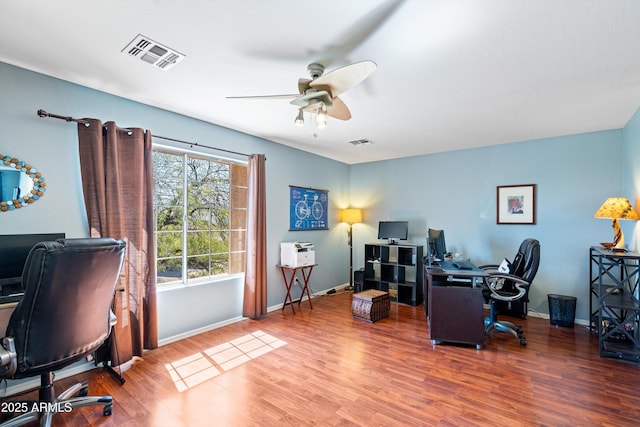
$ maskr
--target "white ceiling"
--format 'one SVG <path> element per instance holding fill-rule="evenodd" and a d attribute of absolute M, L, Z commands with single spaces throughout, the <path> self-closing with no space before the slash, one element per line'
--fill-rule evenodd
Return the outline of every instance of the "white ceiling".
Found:
<path fill-rule="evenodd" d="M 297 92 L 297 79 L 308 77 L 306 67 L 333 46 L 352 40 L 383 0 L 103 0 L 0 0 L 0 61 L 145 103 L 351 164 L 386 159 L 623 127 L 640 105 L 640 0 L 404 0 L 369 36 L 326 70 L 366 59 L 374 61 L 379 67 L 366 81 L 340 96 L 354 115 L 348 122 L 330 118 L 324 130 L 292 125 L 298 110 L 286 100 L 236 100 L 226 96 L 288 94 Z M 170 70 L 163 71 L 122 52 L 123 48 L 140 33 L 187 56 Z M 354 146 L 347 141 L 369 139 L 372 145 Z"/>

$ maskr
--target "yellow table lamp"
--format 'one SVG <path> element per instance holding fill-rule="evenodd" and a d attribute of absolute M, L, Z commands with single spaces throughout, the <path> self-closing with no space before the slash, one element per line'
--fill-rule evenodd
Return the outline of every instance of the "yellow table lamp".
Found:
<path fill-rule="evenodd" d="M 614 230 L 614 242 L 610 245 L 612 249 L 624 250 L 624 237 L 619 225 L 618 220 L 621 219 L 636 220 L 640 219 L 637 213 L 631 205 L 628 199 L 621 197 L 610 197 L 601 206 L 594 215 L 594 218 L 601 218 L 612 219 L 612 226 Z M 605 246 L 610 246 L 607 244 L 602 244 Z"/>

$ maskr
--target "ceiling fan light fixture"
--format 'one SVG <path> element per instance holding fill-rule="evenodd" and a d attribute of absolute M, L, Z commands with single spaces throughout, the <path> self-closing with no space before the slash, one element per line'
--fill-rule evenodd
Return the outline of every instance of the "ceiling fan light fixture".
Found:
<path fill-rule="evenodd" d="M 325 103 L 321 103 L 321 107 L 317 110 L 316 117 L 316 125 L 318 129 L 323 129 L 326 127 L 327 123 L 327 111 Z"/>
<path fill-rule="evenodd" d="M 351 114 L 344 102 L 337 96 L 366 79 L 376 68 L 376 64 L 372 61 L 366 60 L 342 67 L 325 74 L 323 65 L 319 63 L 311 63 L 308 68 L 312 79 L 302 78 L 298 80 L 298 94 L 267 95 L 257 96 L 232 96 L 227 98 L 282 99 L 291 99 L 290 104 L 297 106 L 299 111 L 294 122 L 297 126 L 304 126 L 304 112 L 308 112 L 313 129 L 324 129 L 327 124 L 328 116 L 341 120 L 351 120 Z"/>

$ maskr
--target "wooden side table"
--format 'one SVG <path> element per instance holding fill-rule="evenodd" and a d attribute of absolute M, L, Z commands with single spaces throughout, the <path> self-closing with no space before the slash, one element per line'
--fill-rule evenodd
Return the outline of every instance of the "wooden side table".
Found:
<path fill-rule="evenodd" d="M 300 297 L 297 301 L 299 306 L 306 292 L 310 308 L 313 309 L 310 296 L 310 292 L 308 286 L 308 282 L 313 269 L 317 264 L 295 267 L 288 266 L 280 264 L 276 266 L 281 269 L 284 283 L 286 287 L 286 294 L 282 309 L 283 311 L 287 304 L 290 304 L 293 312 L 295 315 L 295 310 L 293 306 L 294 301 L 291 296 L 291 288 L 297 276 L 298 271 L 300 271 L 303 279 L 302 292 Z"/>

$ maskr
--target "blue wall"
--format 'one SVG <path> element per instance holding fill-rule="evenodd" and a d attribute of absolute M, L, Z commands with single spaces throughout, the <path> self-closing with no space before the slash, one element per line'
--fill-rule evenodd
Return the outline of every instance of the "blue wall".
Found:
<path fill-rule="evenodd" d="M 268 225 L 268 305 L 275 308 L 284 298 L 282 279 L 277 268 L 280 241 L 309 241 L 315 244 L 318 264 L 310 283 L 315 292 L 348 283 L 347 226 L 338 222 L 338 209 L 349 205 L 364 208 L 365 223 L 354 226 L 354 267 L 362 267 L 363 243 L 376 240 L 377 220 L 409 219 L 411 240 L 422 245 L 427 227 L 445 229 L 448 247 L 479 263 L 494 262 L 513 255 L 522 239 L 535 236 L 542 243 L 542 264 L 531 293 L 531 309 L 547 313 L 546 293 L 557 293 L 578 296 L 577 319 L 588 319 L 588 246 L 613 239 L 610 222 L 591 218 L 602 202 L 611 195 L 624 194 L 638 205 L 640 178 L 640 120 L 637 113 L 624 129 L 513 143 L 497 146 L 362 164 L 351 166 L 193 119 L 1 63 L 0 65 L 0 152 L 27 160 L 42 171 L 49 185 L 45 197 L 21 211 L 0 214 L 0 234 L 64 231 L 72 238 L 88 235 L 81 191 L 75 125 L 58 120 L 37 118 L 39 107 L 56 114 L 114 120 L 122 127 L 134 126 L 149 129 L 155 134 L 193 141 L 247 153 L 265 153 L 267 157 Z M 159 293 L 160 338 L 166 340 L 241 317 L 242 282 L 238 277 L 190 288 L 168 290 Z M 288 185 L 305 186 L 330 190 L 330 231 L 288 232 Z M 537 184 L 537 225 L 496 225 L 496 185 Z M 627 221 L 623 226 L 629 244 L 636 245 L 635 224 Z"/>
<path fill-rule="evenodd" d="M 623 130 L 624 145 L 623 156 L 623 167 L 624 191 L 622 195 L 628 198 L 636 209 L 640 212 L 640 108 L 627 124 Z M 629 248 L 639 251 L 640 247 L 639 241 L 640 221 L 620 221 L 625 237 L 625 241 Z"/>
<path fill-rule="evenodd" d="M 52 113 L 79 118 L 90 117 L 116 121 L 120 127 L 140 127 L 151 130 L 153 134 L 181 139 L 246 153 L 265 153 L 267 158 L 267 180 L 268 204 L 267 208 L 268 266 L 268 306 L 273 307 L 283 303 L 285 292 L 281 275 L 275 266 L 279 261 L 279 244 L 283 241 L 309 241 L 315 244 L 318 266 L 314 271 L 310 283 L 313 291 L 328 289 L 348 282 L 347 226 L 338 222 L 338 209 L 347 205 L 349 173 L 348 165 L 197 120 L 155 108 L 5 64 L 0 62 L 0 153 L 28 161 L 42 172 L 48 184 L 45 196 L 34 204 L 18 210 L 0 214 L 0 234 L 51 232 L 65 232 L 68 237 L 84 237 L 88 235 L 80 179 L 76 125 L 60 120 L 39 118 L 35 112 L 41 108 Z M 164 340 L 239 318 L 242 312 L 242 277 L 233 277 L 226 280 L 192 287 L 161 291 L 158 295 L 160 339 Z M 289 185 L 329 189 L 330 231 L 288 232 Z"/>
<path fill-rule="evenodd" d="M 593 214 L 608 196 L 622 193 L 622 177 L 619 172 L 622 161 L 623 135 L 621 130 L 608 131 L 514 143 L 482 148 L 355 165 L 351 169 L 351 196 L 353 205 L 364 208 L 367 225 L 361 225 L 355 232 L 358 266 L 362 266 L 362 244 L 376 239 L 375 223 L 380 220 L 410 220 L 410 241 L 424 245 L 427 228 L 444 229 L 448 249 L 465 255 L 478 264 L 500 262 L 505 256 L 511 260 L 523 238 L 532 237 L 541 241 L 541 265 L 530 294 L 530 309 L 548 314 L 547 293 L 577 296 L 577 319 L 588 320 L 589 246 L 613 239 L 610 221 L 594 219 Z M 537 184 L 537 225 L 496 225 L 496 185 Z"/>

